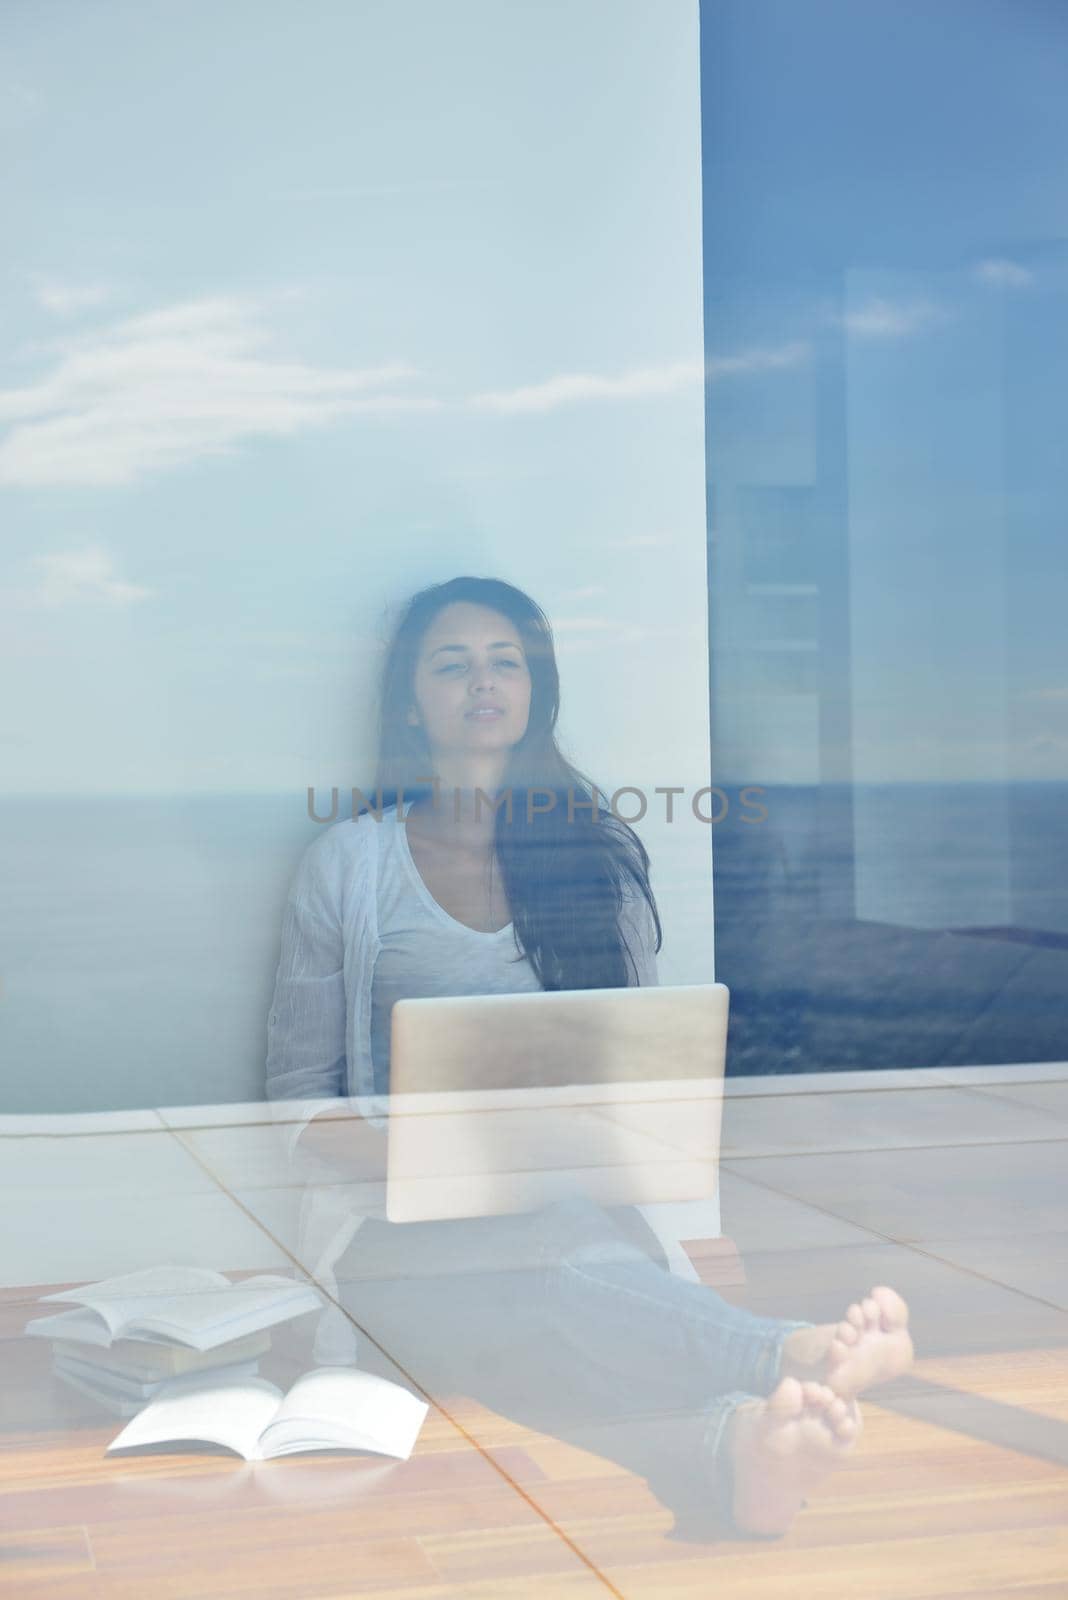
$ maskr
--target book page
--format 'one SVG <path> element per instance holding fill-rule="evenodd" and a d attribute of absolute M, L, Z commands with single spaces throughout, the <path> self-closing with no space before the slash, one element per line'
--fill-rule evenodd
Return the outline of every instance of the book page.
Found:
<path fill-rule="evenodd" d="M 112 1335 L 127 1322 L 163 1309 L 161 1301 L 178 1297 L 196 1297 L 211 1291 L 225 1291 L 233 1287 L 224 1275 L 210 1269 L 173 1265 L 161 1265 L 118 1276 L 78 1288 L 61 1291 L 42 1297 L 43 1301 L 70 1301 L 90 1309 L 102 1318 Z"/>
<path fill-rule="evenodd" d="M 137 1341 L 166 1340 L 204 1351 L 320 1307 L 320 1292 L 311 1284 L 274 1274 L 263 1274 L 235 1284 L 221 1274 L 206 1269 L 163 1267 L 150 1269 L 46 1298 L 72 1298 L 87 1310 L 67 1314 L 73 1316 L 98 1315 L 112 1339 L 120 1336 Z"/>
<path fill-rule="evenodd" d="M 261 1441 L 264 1457 L 304 1449 L 345 1446 L 369 1449 L 408 1460 L 429 1408 L 426 1402 L 401 1386 L 373 1374 L 346 1368 L 321 1368 L 300 1378 L 285 1397 Z"/>
<path fill-rule="evenodd" d="M 95 1347 L 108 1348 L 112 1342 L 110 1330 L 95 1313 L 85 1308 L 75 1308 L 70 1310 L 35 1319 L 27 1323 L 24 1330 L 25 1335 L 53 1339 L 64 1339 Z"/>
<path fill-rule="evenodd" d="M 123 1327 L 128 1336 L 161 1335 L 179 1340 L 201 1350 L 207 1350 L 248 1332 L 256 1331 L 320 1307 L 322 1297 L 314 1286 L 291 1279 L 261 1277 L 176 1301 L 144 1303 Z"/>
<path fill-rule="evenodd" d="M 231 1449 L 248 1460 L 260 1459 L 259 1438 L 276 1412 L 282 1393 L 264 1380 L 251 1378 L 237 1383 L 210 1383 L 199 1375 L 194 1378 L 182 1378 L 169 1383 L 156 1399 L 139 1413 L 108 1446 L 108 1451 L 186 1440 L 215 1443 Z"/>

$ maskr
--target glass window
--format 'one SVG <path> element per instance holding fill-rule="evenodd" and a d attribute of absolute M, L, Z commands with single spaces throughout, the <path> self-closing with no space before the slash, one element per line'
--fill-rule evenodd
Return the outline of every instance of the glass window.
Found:
<path fill-rule="evenodd" d="M 1066 204 L 1068 12 L 1038 1 L 946 0 L 941 4 L 719 0 L 702 8 L 703 168 L 713 779 L 727 790 L 758 785 L 766 818 L 730 811 L 715 831 L 717 975 L 733 988 L 732 1072 L 741 1073 L 1038 1061 L 1068 1056 L 1068 665 L 1064 621 L 1068 455 L 1062 442 L 1068 375 Z"/>

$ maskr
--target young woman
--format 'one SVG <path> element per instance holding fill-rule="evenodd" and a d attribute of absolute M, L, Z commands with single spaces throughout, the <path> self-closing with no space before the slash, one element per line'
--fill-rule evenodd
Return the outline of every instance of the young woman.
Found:
<path fill-rule="evenodd" d="M 270 1030 L 266 1093 L 273 1099 L 388 1095 L 390 1009 L 399 997 L 610 987 L 655 983 L 661 932 L 643 844 L 607 811 L 589 780 L 566 761 L 556 742 L 559 682 L 549 623 L 532 599 L 503 581 L 462 577 L 420 592 L 409 602 L 387 655 L 381 695 L 379 770 L 364 813 L 329 829 L 305 854 L 289 897 Z M 373 1283 L 393 1294 L 393 1341 L 463 1305 L 445 1381 L 460 1387 L 456 1352 L 474 1349 L 477 1331 L 501 1310 L 501 1241 L 510 1269 L 520 1257 L 538 1263 L 531 1282 L 561 1341 L 626 1396 L 640 1386 L 643 1404 L 696 1419 L 694 1461 L 729 1526 L 748 1534 L 774 1534 L 786 1529 L 811 1486 L 854 1447 L 859 1428 L 856 1393 L 905 1369 L 912 1355 L 905 1304 L 891 1289 L 878 1288 L 826 1327 L 757 1317 L 727 1305 L 713 1290 L 671 1276 L 636 1213 L 608 1214 L 578 1201 L 526 1218 L 475 1219 L 462 1224 L 366 1225 L 351 1248 L 350 1272 L 359 1282 L 357 1317 L 366 1324 Z M 325 1119 L 306 1126 L 300 1144 L 352 1177 L 382 1174 L 385 1137 L 377 1126 Z M 397 1299 L 399 1283 L 417 1280 L 420 1299 Z M 445 1293 L 452 1271 L 464 1274 L 464 1295 Z M 509 1302 L 525 1318 L 528 1308 L 509 1277 Z"/>

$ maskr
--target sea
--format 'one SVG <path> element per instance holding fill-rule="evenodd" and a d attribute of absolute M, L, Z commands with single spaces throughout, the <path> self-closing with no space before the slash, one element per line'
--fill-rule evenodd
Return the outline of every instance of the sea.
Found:
<path fill-rule="evenodd" d="M 1068 1059 L 1061 994 L 1068 995 L 1068 784 L 974 785 L 768 786 L 760 796 L 765 818 L 746 822 L 738 805 L 711 829 L 716 974 L 732 986 L 732 1072 L 823 1071 L 846 1065 L 934 1065 L 959 1058 L 1019 1060 Z M 0 798 L 0 1112 L 48 1112 L 217 1103 L 261 1099 L 266 1031 L 286 889 L 302 851 L 321 833 L 302 793 Z M 707 897 L 710 889 L 679 829 L 653 862 L 653 885 L 666 898 Z M 906 998 L 919 981 L 934 1027 L 920 1028 Z M 950 1039 L 942 1023 L 956 1008 L 965 1020 Z"/>

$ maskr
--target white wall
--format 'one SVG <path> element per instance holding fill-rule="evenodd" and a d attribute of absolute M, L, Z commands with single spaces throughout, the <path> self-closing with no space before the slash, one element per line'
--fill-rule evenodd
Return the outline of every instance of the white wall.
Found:
<path fill-rule="evenodd" d="M 464 572 L 501 576 L 534 594 L 557 629 L 564 689 L 562 735 L 570 757 L 606 788 L 639 785 L 651 795 L 644 835 L 665 927 L 664 982 L 707 980 L 712 971 L 711 830 L 689 812 L 688 797 L 709 780 L 697 5 L 605 0 L 511 8 L 484 0 L 295 12 L 289 7 L 187 7 L 132 30 L 122 4 L 14 26 L 24 162 L 12 196 L 9 319 L 27 333 L 6 374 L 0 461 L 7 538 L 0 640 L 21 692 L 4 706 L 0 852 L 15 884 L 0 930 L 8 1074 L 4 1110 L 55 1110 L 251 1099 L 262 1092 L 264 1034 L 285 884 L 316 828 L 305 816 L 306 790 L 371 781 L 370 703 L 381 649 L 398 606 L 413 589 Z M 655 785 L 684 787 L 679 819 L 669 827 Z"/>

